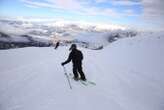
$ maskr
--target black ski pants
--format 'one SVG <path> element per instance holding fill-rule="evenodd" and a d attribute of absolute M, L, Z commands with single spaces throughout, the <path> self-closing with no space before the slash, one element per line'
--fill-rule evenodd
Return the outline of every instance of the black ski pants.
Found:
<path fill-rule="evenodd" d="M 78 78 L 79 75 L 77 74 L 79 73 L 81 77 L 81 79 L 85 79 L 85 77 L 84 73 L 82 69 L 82 63 L 75 63 L 77 64 L 73 63 L 73 73 L 75 78 Z"/>

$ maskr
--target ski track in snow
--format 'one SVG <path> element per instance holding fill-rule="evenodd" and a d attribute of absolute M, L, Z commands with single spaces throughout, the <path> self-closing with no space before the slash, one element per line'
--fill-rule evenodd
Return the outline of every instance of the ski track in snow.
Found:
<path fill-rule="evenodd" d="M 147 69 L 147 65 L 152 61 L 145 62 L 141 59 L 149 55 L 150 59 L 155 56 L 154 54 L 144 53 L 143 48 L 148 49 L 150 44 L 154 46 L 150 46 L 152 50 L 155 46 L 161 45 L 164 46 L 155 38 L 151 38 L 147 40 L 139 38 L 132 38 L 130 39 L 124 39 L 116 42 L 110 45 L 103 50 L 96 51 L 84 49 L 80 48 L 84 54 L 83 68 L 86 75 L 89 80 L 96 82 L 96 86 L 85 86 L 79 83 L 81 82 L 76 82 L 71 79 L 71 83 L 74 89 L 70 90 L 62 67 L 60 63 L 67 59 L 68 53 L 68 47 L 59 47 L 56 51 L 52 48 L 33 48 L 33 47 L 0 51 L 0 57 L 1 61 L 0 68 L 1 69 L 0 76 L 0 110 L 164 110 L 164 82 L 162 78 L 164 70 L 160 67 L 164 63 L 161 56 L 160 65 L 153 68 L 151 67 L 152 73 Z M 69 75 L 72 71 L 71 63 L 65 66 Z M 162 47 L 159 54 L 164 54 L 163 48 Z M 153 51 L 157 52 L 156 55 L 159 56 L 158 50 L 153 50 Z M 143 52 L 143 54 L 136 55 L 137 52 Z M 158 64 L 158 62 L 154 62 L 154 66 Z M 141 66 L 140 68 L 141 63 L 146 63 Z M 158 72 L 158 69 L 163 70 Z M 164 40 L 162 37 L 161 39 L 163 42 Z M 151 41 L 155 39 L 155 42 Z M 135 48 L 139 46 L 141 48 Z M 129 59 L 133 62 L 127 60 Z M 130 65 L 134 63 L 135 65 Z M 144 46 L 149 45 L 146 47 Z"/>

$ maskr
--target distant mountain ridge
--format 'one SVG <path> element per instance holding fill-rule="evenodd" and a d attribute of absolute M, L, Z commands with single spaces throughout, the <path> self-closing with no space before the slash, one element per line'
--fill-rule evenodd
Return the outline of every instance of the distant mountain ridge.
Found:
<path fill-rule="evenodd" d="M 39 22 L 33 21 L 13 20 L 0 20 L 0 25 L 3 27 L 0 27 L 0 49 L 6 49 L 18 47 L 37 46 L 51 46 L 55 45 L 56 42 L 60 41 L 60 45 L 64 45 L 72 43 L 76 43 L 80 46 L 91 49 L 102 49 L 102 47 L 118 39 L 119 38 L 129 37 L 133 37 L 137 35 L 137 31 L 126 29 L 122 27 L 118 27 L 116 28 L 118 29 L 113 29 L 117 27 L 114 27 L 112 29 L 112 25 L 108 27 L 103 27 L 99 25 L 94 25 L 81 23 L 77 23 L 61 21 L 37 21 Z"/>

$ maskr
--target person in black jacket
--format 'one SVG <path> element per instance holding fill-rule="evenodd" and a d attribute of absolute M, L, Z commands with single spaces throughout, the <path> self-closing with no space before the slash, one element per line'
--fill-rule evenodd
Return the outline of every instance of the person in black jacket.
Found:
<path fill-rule="evenodd" d="M 74 79 L 77 80 L 79 79 L 79 73 L 80 75 L 80 79 L 84 81 L 86 81 L 86 79 L 84 73 L 82 69 L 82 65 L 83 55 L 81 51 L 77 49 L 77 48 L 76 44 L 72 44 L 69 50 L 71 50 L 71 51 L 67 60 L 66 61 L 61 63 L 62 67 L 63 66 L 71 61 L 72 61 L 73 65 L 73 69 Z"/>
<path fill-rule="evenodd" d="M 57 49 L 59 46 L 60 42 L 58 41 L 56 44 L 54 49 Z"/>

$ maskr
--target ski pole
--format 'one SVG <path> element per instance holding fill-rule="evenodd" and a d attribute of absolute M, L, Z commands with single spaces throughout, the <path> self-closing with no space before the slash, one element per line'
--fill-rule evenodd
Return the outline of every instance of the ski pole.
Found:
<path fill-rule="evenodd" d="M 69 79 L 69 77 L 67 73 L 66 69 L 63 65 L 64 73 L 66 76 L 70 89 L 72 89 L 71 83 Z"/>

